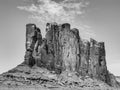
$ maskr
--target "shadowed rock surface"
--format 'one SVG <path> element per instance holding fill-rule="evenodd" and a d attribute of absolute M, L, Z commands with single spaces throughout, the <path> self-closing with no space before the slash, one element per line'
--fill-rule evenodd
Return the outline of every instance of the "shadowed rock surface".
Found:
<path fill-rule="evenodd" d="M 18 88 L 25 87 L 31 89 L 29 88 L 35 87 L 39 89 L 42 88 L 42 90 L 50 90 L 48 89 L 57 90 L 108 90 L 115 90 L 115 88 L 119 88 L 120 86 L 120 85 L 117 81 L 114 75 L 110 74 L 108 70 L 107 69 L 106 59 L 105 46 L 104 42 L 99 42 L 93 39 L 90 39 L 90 41 L 84 40 L 79 36 L 79 30 L 75 28 L 71 29 L 70 25 L 69 23 L 65 23 L 61 25 L 59 25 L 56 23 L 47 23 L 46 26 L 46 34 L 45 38 L 42 38 L 41 31 L 35 24 L 27 24 L 26 27 L 26 46 L 25 59 L 23 63 L 19 65 L 15 68 L 7 72 L 2 74 L 0 77 L 0 83 L 1 87 L 3 87 L 7 89 L 7 87 L 12 87 Z"/>

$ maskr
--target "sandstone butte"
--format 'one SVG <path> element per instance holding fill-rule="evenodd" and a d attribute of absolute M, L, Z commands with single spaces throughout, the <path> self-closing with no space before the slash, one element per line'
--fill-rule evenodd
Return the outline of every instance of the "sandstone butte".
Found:
<path fill-rule="evenodd" d="M 24 62 L 11 70 L 7 72 L 0 75 L 0 83 L 4 88 L 10 86 L 20 87 L 27 86 L 38 86 L 40 90 L 49 90 L 44 88 L 40 89 L 41 87 L 45 87 L 54 90 L 73 90 L 74 87 L 74 89 L 75 90 L 116 90 L 110 88 L 119 88 L 120 86 L 119 82 L 116 80 L 115 76 L 108 71 L 106 61 L 105 43 L 103 42 L 99 42 L 91 38 L 90 40 L 85 40 L 81 38 L 79 34 L 79 30 L 75 28 L 71 29 L 70 24 L 68 23 L 61 24 L 53 23 L 47 23 L 46 26 L 46 33 L 45 38 L 42 37 L 41 30 L 34 24 L 27 24 L 26 27 L 26 41 L 25 46 L 26 44 L 26 50 L 24 58 Z M 75 89 L 76 86 L 77 89 Z"/>

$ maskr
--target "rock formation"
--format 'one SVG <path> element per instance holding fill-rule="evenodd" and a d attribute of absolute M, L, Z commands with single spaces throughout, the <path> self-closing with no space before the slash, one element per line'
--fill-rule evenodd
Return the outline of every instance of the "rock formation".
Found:
<path fill-rule="evenodd" d="M 89 40 L 91 41 L 83 40 L 81 39 L 79 35 L 79 30 L 75 28 L 73 29 L 70 28 L 70 24 L 66 23 L 65 24 L 59 25 L 56 23 L 47 23 L 46 26 L 46 34 L 45 38 L 42 38 L 41 32 L 39 28 L 34 24 L 27 24 L 26 27 L 26 50 L 25 59 L 24 63 L 30 66 L 31 67 L 35 65 L 39 66 L 40 67 L 44 67 L 48 69 L 49 70 L 53 71 L 57 74 L 60 74 L 64 72 L 77 74 L 78 75 L 85 76 L 89 76 L 92 78 L 96 78 L 99 80 L 103 81 L 108 84 L 111 85 L 112 85 L 108 70 L 107 69 L 105 56 L 105 47 L 104 42 L 97 42 L 96 40 L 92 39 Z"/>
<path fill-rule="evenodd" d="M 106 58 L 105 46 L 104 42 L 99 42 L 93 39 L 87 40 L 82 39 L 79 34 L 79 30 L 75 28 L 71 29 L 70 24 L 66 23 L 59 25 L 56 23 L 47 23 L 46 26 L 46 33 L 45 38 L 42 37 L 41 30 L 34 24 L 27 24 L 26 27 L 26 50 L 24 58 L 24 62 L 16 67 L 0 75 L 0 90 L 30 90 L 34 90 L 38 89 L 43 90 L 119 90 L 120 88 L 120 84 L 116 79 L 114 75 L 110 73 L 107 69 Z"/>

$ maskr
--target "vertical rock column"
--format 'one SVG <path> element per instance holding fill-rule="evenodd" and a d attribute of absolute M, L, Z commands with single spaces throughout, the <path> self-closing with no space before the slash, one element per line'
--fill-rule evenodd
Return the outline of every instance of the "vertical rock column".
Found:
<path fill-rule="evenodd" d="M 79 34 L 79 30 L 75 28 L 71 29 L 71 30 L 73 34 L 74 34 L 76 38 L 75 45 L 76 49 L 76 53 L 75 53 L 77 57 L 76 60 L 76 71 L 79 72 L 81 59 L 81 39 Z"/>
<path fill-rule="evenodd" d="M 26 50 L 25 59 L 25 63 L 30 66 L 33 66 L 35 64 L 35 60 L 33 59 L 32 52 L 33 54 L 35 44 L 37 40 L 37 36 L 36 38 L 37 34 L 35 30 L 36 29 L 36 25 L 32 24 L 27 24 L 26 27 Z"/>
<path fill-rule="evenodd" d="M 60 51 L 61 53 L 59 42 L 59 37 L 60 27 L 59 29 L 60 26 L 55 23 L 52 25 L 53 33 L 53 43 L 54 57 L 54 64 L 56 73 L 61 73 L 62 69 L 62 63 L 61 56 Z"/>
<path fill-rule="evenodd" d="M 47 43 L 47 49 L 48 47 L 47 53 L 49 54 L 53 54 L 54 53 L 53 48 L 53 30 L 55 29 L 52 29 L 52 24 L 51 23 L 47 23 L 46 26 L 46 35 L 45 36 L 47 41 L 46 45 Z"/>
<path fill-rule="evenodd" d="M 99 51 L 99 46 L 98 42 L 93 39 L 91 39 L 90 42 L 90 54 L 89 67 L 89 73 L 91 77 L 98 78 L 99 76 L 99 54 L 100 56 Z"/>
<path fill-rule="evenodd" d="M 109 84 L 110 80 L 110 79 L 107 68 L 106 61 L 105 57 L 106 57 L 105 53 L 105 49 L 104 42 L 98 42 L 93 39 L 91 39 L 90 42 L 90 55 L 89 70 L 89 75 L 92 77 L 96 78 L 105 82 Z"/>
<path fill-rule="evenodd" d="M 104 42 L 99 42 L 99 73 L 100 71 L 99 76 L 100 80 L 101 80 L 109 84 L 110 82 L 110 78 L 108 72 L 106 62 L 106 58 L 105 60 L 106 56 L 105 49 Z"/>
<path fill-rule="evenodd" d="M 40 47 L 39 46 L 39 50 L 41 55 L 41 60 L 39 60 L 39 63 L 37 65 L 40 67 L 44 67 L 50 70 L 52 70 L 54 67 L 53 63 L 54 65 L 54 57 L 53 44 L 53 30 L 51 28 L 52 25 L 49 23 L 47 23 L 46 26 L 46 33 L 45 37 L 42 41 L 42 43 Z"/>
<path fill-rule="evenodd" d="M 48 55 L 50 55 L 50 53 L 53 57 L 52 61 L 54 66 L 54 71 L 55 69 L 56 73 L 60 73 L 62 69 L 62 65 L 61 54 L 60 55 L 61 52 L 59 42 L 59 38 L 60 26 L 57 25 L 57 23 L 47 23 L 47 25 L 46 32 L 47 30 L 46 36 L 48 51 Z"/>
<path fill-rule="evenodd" d="M 61 47 L 61 51 L 62 63 L 63 70 L 69 72 L 75 72 L 76 70 L 77 63 L 79 62 L 78 56 L 79 52 L 78 54 L 79 50 L 79 46 L 78 43 L 79 45 L 77 37 L 73 32 L 74 31 L 70 30 L 70 24 L 66 23 L 62 25 L 62 30 L 60 31 L 59 38 L 60 36 L 59 41 Z"/>
<path fill-rule="evenodd" d="M 80 71 L 81 75 L 85 76 L 88 75 L 89 63 L 90 49 L 90 45 L 89 41 L 87 41 L 83 40 L 81 44 L 81 58 Z"/>
<path fill-rule="evenodd" d="M 38 46 L 42 43 L 41 40 L 42 42 L 42 37 L 41 32 L 39 28 L 37 28 L 35 24 L 27 24 L 26 27 L 26 50 L 25 59 L 25 63 L 30 66 L 33 66 L 35 63 L 35 57 L 33 57 L 33 52 L 36 54 L 38 51 Z"/>

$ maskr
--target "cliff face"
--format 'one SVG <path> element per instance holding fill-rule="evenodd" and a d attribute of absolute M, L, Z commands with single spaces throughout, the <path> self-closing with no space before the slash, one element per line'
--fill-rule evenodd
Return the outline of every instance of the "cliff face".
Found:
<path fill-rule="evenodd" d="M 96 78 L 99 80 L 101 80 L 110 85 L 112 85 L 112 83 L 107 69 L 105 55 L 105 47 L 104 42 L 97 42 L 96 40 L 92 39 L 89 40 L 91 41 L 82 40 L 79 35 L 79 30 L 75 28 L 73 29 L 70 28 L 70 24 L 66 23 L 61 25 L 59 25 L 56 23 L 47 23 L 46 26 L 46 34 L 45 38 L 42 38 L 42 37 L 40 29 L 33 24 L 27 24 L 26 27 L 26 50 L 25 59 L 24 63 L 32 67 L 32 66 L 36 65 L 40 67 L 44 67 L 50 70 L 56 72 L 54 73 L 60 74 L 64 72 L 71 73 L 84 76 L 89 76 L 92 78 Z"/>

